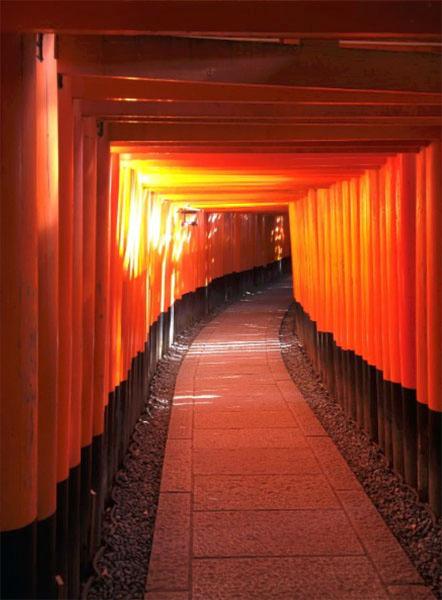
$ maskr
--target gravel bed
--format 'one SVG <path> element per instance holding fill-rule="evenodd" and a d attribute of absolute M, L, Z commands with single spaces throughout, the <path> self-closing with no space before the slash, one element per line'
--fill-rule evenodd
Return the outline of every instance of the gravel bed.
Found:
<path fill-rule="evenodd" d="M 146 578 L 152 543 L 160 486 L 161 474 L 170 414 L 176 379 L 181 363 L 193 340 L 201 329 L 217 314 L 219 310 L 178 336 L 175 343 L 159 363 L 151 383 L 149 393 L 144 410 L 137 423 L 121 469 L 116 474 L 111 495 L 111 505 L 106 508 L 103 520 L 102 543 L 93 561 L 94 573 L 84 585 L 81 596 L 83 600 L 136 600 L 144 598 Z"/>
<path fill-rule="evenodd" d="M 286 314 L 281 325 L 280 334 L 281 351 L 287 368 L 293 380 L 329 435 L 339 449 L 386 523 L 414 564 L 427 586 L 431 588 L 437 599 L 442 599 L 442 519 L 437 520 L 428 505 L 419 502 L 416 492 L 402 480 L 400 476 L 392 471 L 379 447 L 351 419 L 347 418 L 338 402 L 326 388 L 307 355 L 301 342 L 294 332 L 293 306 Z"/>

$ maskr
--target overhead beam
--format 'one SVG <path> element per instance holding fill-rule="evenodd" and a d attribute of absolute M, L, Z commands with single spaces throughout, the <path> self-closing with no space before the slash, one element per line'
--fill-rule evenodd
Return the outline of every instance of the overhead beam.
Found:
<path fill-rule="evenodd" d="M 246 103 L 184 102 L 130 102 L 107 100 L 100 101 L 84 100 L 82 104 L 82 114 L 109 119 L 124 117 L 136 119 L 140 117 L 153 118 L 209 118 L 216 117 L 222 119 L 271 119 L 312 118 L 328 118 L 351 117 L 361 119 L 375 117 L 442 117 L 442 104 L 430 105 L 364 105 L 296 104 Z"/>
<path fill-rule="evenodd" d="M 252 125 L 226 124 L 209 126 L 197 124 L 188 125 L 184 124 L 178 125 L 133 123 L 109 123 L 109 129 L 110 139 L 116 141 L 131 141 L 135 142 L 146 141 L 154 143 L 158 141 L 223 142 L 237 141 L 248 142 L 279 142 L 308 141 L 312 142 L 335 141 L 347 142 L 352 141 L 391 140 L 422 141 L 440 139 L 441 135 L 441 128 L 427 125 L 417 126 L 388 125 L 377 127 L 369 125 L 295 125 Z"/>
<path fill-rule="evenodd" d="M 325 178 L 327 177 L 316 178 L 312 178 L 303 180 L 299 185 L 294 185 L 290 188 L 283 188 L 281 189 L 276 186 L 271 187 L 251 186 L 247 189 L 240 186 L 236 187 L 215 189 L 209 187 L 206 189 L 202 187 L 185 186 L 179 187 L 167 187 L 151 185 L 152 189 L 169 198 L 176 198 L 186 196 L 191 196 L 194 198 L 206 198 L 208 197 L 221 199 L 230 195 L 238 196 L 253 197 L 256 193 L 263 197 L 271 198 L 275 196 L 280 197 L 288 196 L 295 191 L 303 190 L 311 185 L 320 185 L 329 186 L 339 178 Z M 347 175 L 341 175 L 340 179 L 345 178 Z"/>
<path fill-rule="evenodd" d="M 379 50 L 393 52 L 408 52 L 431 53 L 440 54 L 442 49 L 442 41 L 424 42 L 417 40 L 341 40 L 339 43 L 342 48 L 352 48 L 370 50 Z"/>
<path fill-rule="evenodd" d="M 132 117 L 121 117 L 104 119 L 116 123 L 138 123 L 146 125 L 158 125 L 162 124 L 175 125 L 203 125 L 207 126 L 228 124 L 253 125 L 295 125 L 316 124 L 320 125 L 333 124 L 351 125 L 366 124 L 373 126 L 396 125 L 411 125 L 416 126 L 425 125 L 442 126 L 442 120 L 440 116 L 414 116 L 378 117 L 374 116 L 362 117 L 307 117 L 279 118 L 275 117 L 263 118 L 250 117 L 226 118 L 212 117 L 208 118 L 198 117 L 190 117 L 184 118 L 179 116 L 172 118 Z"/>
<path fill-rule="evenodd" d="M 396 91 L 351 90 L 297 87 L 249 85 L 174 81 L 152 79 L 128 79 L 113 77 L 76 77 L 72 78 L 72 91 L 75 98 L 94 100 L 147 101 L 161 101 L 239 103 L 251 103 L 316 104 L 320 103 L 331 104 L 386 105 L 437 105 L 441 103 L 442 93 L 427 93 Z"/>
<path fill-rule="evenodd" d="M 234 192 L 218 194 L 210 191 L 199 193 L 176 192 L 170 193 L 166 191 L 160 191 L 161 196 L 175 202 L 183 201 L 202 202 L 212 202 L 220 204 L 224 202 L 249 202 L 253 203 L 266 202 L 274 202 L 281 203 L 291 201 L 295 194 L 300 194 L 311 185 L 305 185 L 305 187 L 288 191 L 279 192 L 278 190 L 262 192 L 258 190 L 247 192 Z M 334 182 L 327 184 L 321 183 L 316 187 L 327 187 Z"/>
<path fill-rule="evenodd" d="M 235 184 L 227 185 L 220 182 L 216 183 L 216 174 L 214 174 L 214 184 L 205 186 L 196 184 L 168 185 L 164 183 L 152 183 L 151 187 L 160 193 L 171 194 L 186 194 L 203 195 L 208 193 L 218 196 L 233 193 L 253 193 L 257 192 L 270 194 L 274 192 L 281 193 L 290 193 L 294 190 L 303 189 L 312 183 L 320 185 L 330 185 L 335 181 L 352 176 L 358 175 L 362 173 L 362 169 L 348 169 L 344 172 L 327 174 L 310 173 L 310 175 L 304 173 L 295 178 L 290 184 L 282 187 L 278 184 L 272 184 L 264 185 L 257 183 L 247 186 Z"/>
<path fill-rule="evenodd" d="M 379 140 L 375 141 L 341 142 L 282 142 L 276 143 L 268 142 L 226 142 L 220 143 L 208 142 L 138 142 L 128 141 L 112 142 L 111 151 L 117 153 L 129 154 L 140 159 L 156 154 L 161 155 L 170 152 L 214 154 L 212 155 L 228 154 L 237 155 L 246 152 L 250 155 L 259 154 L 267 154 L 312 155 L 310 154 L 324 155 L 328 154 L 341 155 L 345 158 L 356 153 L 365 152 L 387 156 L 399 152 L 417 152 L 426 144 L 421 141 L 393 141 Z"/>
<path fill-rule="evenodd" d="M 252 155 L 245 153 L 234 155 L 174 153 L 167 152 L 159 154 L 150 153 L 139 160 L 152 168 L 166 169 L 184 168 L 187 170 L 217 170 L 221 169 L 238 170 L 245 170 L 249 173 L 264 171 L 274 173 L 280 173 L 289 169 L 319 169 L 326 168 L 343 169 L 353 166 L 367 168 L 379 166 L 387 159 L 385 154 L 360 153 L 343 157 L 335 154 L 312 155 L 298 154 L 273 154 L 269 155 L 263 154 L 256 154 Z"/>
<path fill-rule="evenodd" d="M 193 206 L 207 212 L 218 213 L 230 212 L 251 213 L 257 213 L 273 214 L 277 215 L 286 213 L 288 209 L 288 201 L 284 204 L 271 203 L 267 204 L 262 203 L 258 204 L 248 203 L 232 203 L 221 205 L 214 203 L 194 203 Z M 299 196 L 293 196 L 292 201 L 297 200 Z"/>
<path fill-rule="evenodd" d="M 440 36 L 441 7 L 438 1 L 400 0 L 356 0 L 350 3 L 344 0 L 206 0 L 202 2 L 195 0 L 118 1 L 109 0 L 105 3 L 96 0 L 61 2 L 57 0 L 38 1 L 2 0 L 2 26 L 5 30 L 26 31 L 53 31 L 79 33 L 137 34 L 189 34 L 247 37 L 251 36 L 285 38 L 309 37 L 347 39 L 415 38 L 429 40 Z"/>
<path fill-rule="evenodd" d="M 135 36 L 71 36 L 61 35 L 58 44 L 58 67 L 60 72 L 72 75 L 100 75 L 124 77 L 136 77 L 208 82 L 291 86 L 402 90 L 436 92 L 441 91 L 441 62 L 439 54 L 374 51 L 341 48 L 336 41 L 312 40 L 296 45 L 185 38 Z"/>

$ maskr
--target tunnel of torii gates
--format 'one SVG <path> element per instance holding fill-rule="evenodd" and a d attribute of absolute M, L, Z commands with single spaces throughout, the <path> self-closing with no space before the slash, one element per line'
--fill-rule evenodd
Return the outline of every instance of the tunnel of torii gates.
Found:
<path fill-rule="evenodd" d="M 1 413 L 2 579 L 20 597 L 52 597 L 68 586 L 68 597 L 78 597 L 80 579 L 98 545 L 102 508 L 140 412 L 156 363 L 178 332 L 221 302 L 277 275 L 291 257 L 297 333 L 346 412 L 378 443 L 392 466 L 441 515 L 442 264 L 440 2 L 266 2 L 209 2 L 2 2 L 2 155 L 1 272 L 2 372 Z"/>

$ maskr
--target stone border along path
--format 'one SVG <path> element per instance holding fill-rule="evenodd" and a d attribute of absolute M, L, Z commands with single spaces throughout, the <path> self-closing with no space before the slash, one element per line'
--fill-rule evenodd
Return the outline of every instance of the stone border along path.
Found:
<path fill-rule="evenodd" d="M 279 332 L 282 319 L 291 300 L 291 285 L 286 282 L 249 296 L 232 305 L 210 322 L 195 339 L 182 364 L 177 378 L 163 468 L 159 505 L 146 587 L 146 600 L 311 600 L 315 599 L 358 600 L 402 599 L 419 600 L 434 598 L 408 558 L 379 515 L 357 480 L 290 378 L 280 353 Z"/>

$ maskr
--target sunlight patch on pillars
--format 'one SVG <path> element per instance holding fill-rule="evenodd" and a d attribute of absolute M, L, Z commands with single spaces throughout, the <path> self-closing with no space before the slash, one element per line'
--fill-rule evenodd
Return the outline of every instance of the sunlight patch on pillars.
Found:
<path fill-rule="evenodd" d="M 284 228 L 284 219 L 281 215 L 275 218 L 275 225 L 271 231 L 271 240 L 274 245 L 274 258 L 277 260 L 281 260 L 283 256 L 284 248 L 285 233 Z"/>
<path fill-rule="evenodd" d="M 145 197 L 145 192 L 140 184 L 137 172 L 132 168 L 122 165 L 120 171 L 120 180 L 117 221 L 117 242 L 120 255 L 123 261 L 123 267 L 129 274 L 131 278 L 136 278 L 147 268 L 148 260 L 147 234 L 148 218 L 148 204 Z"/>

